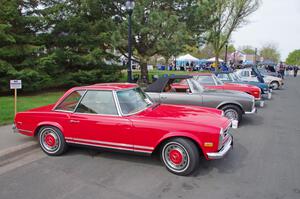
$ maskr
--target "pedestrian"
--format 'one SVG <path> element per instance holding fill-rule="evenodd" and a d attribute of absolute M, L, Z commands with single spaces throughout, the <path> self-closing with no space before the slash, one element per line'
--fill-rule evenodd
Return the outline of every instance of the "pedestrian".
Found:
<path fill-rule="evenodd" d="M 279 72 L 281 75 L 282 79 L 284 79 L 285 69 L 283 62 L 280 62 L 279 68 Z"/>
<path fill-rule="evenodd" d="M 294 66 L 293 70 L 294 68 L 294 77 L 297 77 L 298 70 L 299 70 L 298 66 Z"/>

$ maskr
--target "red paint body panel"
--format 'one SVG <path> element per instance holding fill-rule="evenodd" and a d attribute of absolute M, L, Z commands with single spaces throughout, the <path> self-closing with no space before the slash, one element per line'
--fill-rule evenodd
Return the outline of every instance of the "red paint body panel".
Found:
<path fill-rule="evenodd" d="M 196 106 L 164 105 L 154 104 L 146 109 L 136 114 L 127 116 L 117 116 L 90 114 L 56 111 L 52 109 L 72 92 L 76 90 L 117 90 L 134 88 L 138 86 L 134 84 L 99 84 L 93 86 L 73 88 L 66 92 L 61 99 L 59 99 L 56 105 L 49 105 L 23 112 L 18 113 L 15 118 L 15 125 L 21 133 L 30 136 L 34 136 L 39 127 L 46 125 L 55 126 L 61 130 L 67 142 L 74 143 L 125 150 L 138 152 L 151 153 L 163 140 L 177 136 L 190 138 L 196 142 L 202 150 L 204 155 L 208 152 L 217 152 L 218 148 L 218 142 L 220 134 L 220 130 L 227 128 L 230 124 L 230 120 L 221 116 L 222 111 L 211 108 L 203 108 Z M 203 147 L 203 142 L 210 142 L 214 143 L 214 147 Z"/>
<path fill-rule="evenodd" d="M 203 84 L 204 88 L 218 90 L 228 90 L 239 91 L 247 93 L 251 95 L 256 99 L 261 99 L 261 90 L 259 87 L 247 84 L 239 84 L 229 83 L 225 83 L 222 85 L 204 85 Z M 192 76 L 211 76 L 215 74 L 207 73 L 193 73 Z"/>

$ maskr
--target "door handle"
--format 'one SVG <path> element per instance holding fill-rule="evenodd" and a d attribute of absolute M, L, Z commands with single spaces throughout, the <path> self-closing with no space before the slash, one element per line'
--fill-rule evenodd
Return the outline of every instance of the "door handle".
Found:
<path fill-rule="evenodd" d="M 162 95 L 161 99 L 167 99 L 167 97 L 163 96 Z"/>
<path fill-rule="evenodd" d="M 76 124 L 81 122 L 78 120 L 70 120 L 70 123 L 73 123 Z"/>

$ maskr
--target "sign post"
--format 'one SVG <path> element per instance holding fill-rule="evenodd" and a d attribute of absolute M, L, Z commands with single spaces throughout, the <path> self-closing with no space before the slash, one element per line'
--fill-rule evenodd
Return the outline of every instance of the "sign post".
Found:
<path fill-rule="evenodd" d="M 14 91 L 14 112 L 16 116 L 17 110 L 17 89 L 22 89 L 22 80 L 10 80 L 10 89 L 13 89 Z"/>

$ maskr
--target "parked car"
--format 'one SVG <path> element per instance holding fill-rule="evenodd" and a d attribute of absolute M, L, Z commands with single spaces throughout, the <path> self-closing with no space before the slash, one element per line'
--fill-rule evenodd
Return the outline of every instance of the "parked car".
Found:
<path fill-rule="evenodd" d="M 273 72 L 269 71 L 264 68 L 258 68 L 258 71 L 263 75 L 267 75 L 276 77 L 281 78 L 282 78 L 282 75 L 275 71 L 276 72 Z"/>
<path fill-rule="evenodd" d="M 245 82 L 241 80 L 239 76 L 238 76 L 232 71 L 225 71 L 221 72 L 216 72 L 215 74 L 218 78 L 220 80 L 224 83 L 226 84 L 230 83 L 239 84 L 248 84 L 256 86 L 260 88 L 261 90 L 261 94 L 266 98 L 271 99 L 272 95 L 272 94 L 268 85 L 269 84 L 264 83 L 251 81 L 249 82 Z"/>
<path fill-rule="evenodd" d="M 254 97 L 245 93 L 237 91 L 214 90 L 208 89 L 203 88 L 192 76 L 185 75 L 176 76 L 162 77 L 157 80 L 153 83 L 148 86 L 145 91 L 153 100 L 159 103 L 172 104 L 179 104 L 201 106 L 216 108 L 224 111 L 224 114 L 227 118 L 241 122 L 243 114 L 253 114 L 256 112 L 255 103 Z M 174 83 L 176 82 L 182 82 L 180 83 Z"/>
<path fill-rule="evenodd" d="M 244 92 L 248 94 L 253 96 L 256 99 L 254 100 L 260 101 L 261 99 L 261 89 L 256 86 L 251 85 L 247 84 L 223 83 L 215 74 L 209 73 L 194 73 L 196 74 L 192 74 L 192 75 L 196 81 L 198 81 L 203 87 L 208 89 L 223 90 L 231 90 Z"/>
<path fill-rule="evenodd" d="M 66 92 L 56 104 L 33 109 L 28 111 L 18 113 L 15 118 L 14 131 L 25 135 L 37 137 L 41 148 L 45 153 L 51 156 L 61 155 L 65 152 L 69 144 L 98 147 L 103 148 L 144 154 L 148 155 L 158 152 L 161 156 L 162 161 L 168 170 L 179 175 L 187 175 L 193 172 L 197 168 L 201 154 L 208 159 L 215 159 L 222 158 L 230 149 L 233 142 L 233 138 L 230 132 L 231 121 L 224 117 L 222 111 L 210 108 L 203 108 L 195 106 L 173 105 L 169 105 L 154 103 L 136 84 L 118 83 L 109 83 L 73 88 Z M 174 125 L 176 123 L 181 125 Z"/>
<path fill-rule="evenodd" d="M 256 72 L 251 68 L 247 68 L 243 69 L 240 69 L 235 71 L 235 73 L 239 76 L 240 76 L 243 81 L 254 81 L 259 82 L 258 78 L 256 74 L 256 73 L 260 71 L 256 71 Z M 261 75 L 265 83 L 266 83 L 275 90 L 281 88 L 284 84 L 283 79 L 280 78 L 267 75 Z"/>

